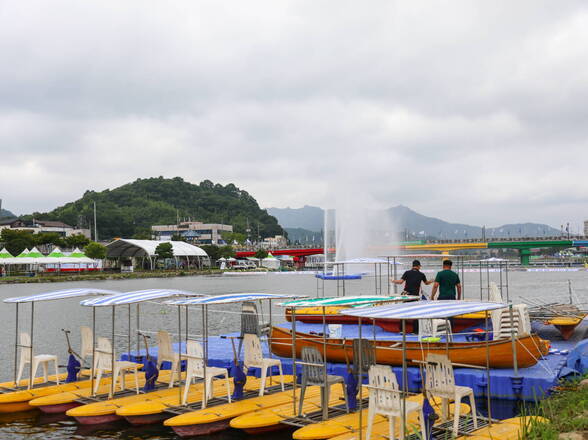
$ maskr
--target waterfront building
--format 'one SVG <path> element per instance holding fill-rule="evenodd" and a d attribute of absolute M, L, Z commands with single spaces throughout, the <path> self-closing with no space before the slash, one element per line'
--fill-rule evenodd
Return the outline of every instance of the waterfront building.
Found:
<path fill-rule="evenodd" d="M 68 237 L 72 235 L 80 234 L 90 239 L 91 237 L 91 233 L 89 229 L 81 229 L 73 227 L 60 221 L 36 220 L 11 219 L 9 220 L 0 221 L 0 233 L 3 229 L 22 230 L 30 231 L 33 233 L 57 233 L 63 237 Z"/>
<path fill-rule="evenodd" d="M 196 221 L 185 221 L 174 225 L 155 225 L 151 227 L 153 239 L 161 241 L 171 240 L 173 236 L 180 236 L 190 243 L 199 245 L 208 244 L 212 244 L 217 245 L 224 244 L 221 234 L 224 232 L 233 232 L 233 225 L 217 224 L 208 224 Z"/>
<path fill-rule="evenodd" d="M 269 237 L 265 238 L 261 244 L 261 247 L 265 249 L 281 249 L 286 248 L 288 244 L 287 240 L 284 236 L 280 235 L 277 235 L 273 237 Z"/>
<path fill-rule="evenodd" d="M 585 220 L 584 223 L 584 236 L 587 237 L 588 237 L 588 220 Z"/>

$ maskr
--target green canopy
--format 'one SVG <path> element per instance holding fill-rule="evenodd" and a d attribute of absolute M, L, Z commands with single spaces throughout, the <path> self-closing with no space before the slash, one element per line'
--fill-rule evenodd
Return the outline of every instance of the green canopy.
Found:
<path fill-rule="evenodd" d="M 290 301 L 278 304 L 278 305 L 286 307 L 314 307 L 319 306 L 323 307 L 330 306 L 348 306 L 352 307 L 373 305 L 382 303 L 393 302 L 400 302 L 416 300 L 419 297 L 406 295 L 386 296 L 369 296 L 364 296 L 333 297 L 329 298 L 314 298 Z"/>
<path fill-rule="evenodd" d="M 0 258 L 15 258 L 5 249 L 7 248 L 2 248 L 0 251 Z"/>
<path fill-rule="evenodd" d="M 79 248 L 75 248 L 69 256 L 69 257 L 80 258 L 86 257 L 85 253 L 79 250 Z"/>
<path fill-rule="evenodd" d="M 26 257 L 31 258 L 41 258 L 45 256 L 35 247 L 33 247 L 26 256 Z"/>
<path fill-rule="evenodd" d="M 65 257 L 65 256 L 61 251 L 59 247 L 55 247 L 51 252 L 51 253 L 47 255 L 47 257 L 58 258 Z"/>
<path fill-rule="evenodd" d="M 17 258 L 24 258 L 28 257 L 29 251 L 25 248 L 20 254 L 15 257 Z"/>

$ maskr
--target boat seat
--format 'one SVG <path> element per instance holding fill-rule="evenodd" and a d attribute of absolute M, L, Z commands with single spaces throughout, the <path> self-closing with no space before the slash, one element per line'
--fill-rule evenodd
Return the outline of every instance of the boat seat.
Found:
<path fill-rule="evenodd" d="M 80 356 L 84 362 L 87 357 L 92 357 L 93 353 L 93 336 L 92 329 L 86 326 L 81 326 L 80 329 L 81 335 L 81 339 Z"/>
<path fill-rule="evenodd" d="M 32 355 L 32 349 L 30 335 L 24 332 L 20 332 L 20 346 L 21 352 L 18 372 L 16 384 L 19 384 L 26 365 L 31 363 L 31 355 L 32 357 L 32 367 L 31 376 L 29 379 L 28 389 L 31 389 L 39 365 L 42 365 L 44 381 L 48 382 L 48 368 L 50 363 L 53 363 L 55 370 L 56 381 L 59 385 L 58 366 L 58 359 L 56 355 L 46 354 Z"/>
<path fill-rule="evenodd" d="M 490 282 L 488 296 L 489 294 L 489 301 L 493 302 L 502 303 L 503 303 L 503 300 L 502 295 L 500 290 L 495 282 Z"/>
<path fill-rule="evenodd" d="M 401 420 L 402 414 L 402 398 L 396 378 L 390 366 L 382 365 L 372 365 L 369 370 L 369 394 L 368 421 L 366 435 L 365 439 L 370 439 L 372 432 L 374 420 L 377 414 L 383 415 L 388 417 L 389 425 L 389 439 L 394 440 L 397 438 L 395 434 L 396 421 L 400 422 L 399 436 L 400 440 L 405 438 L 405 427 Z M 405 409 L 407 417 L 410 413 L 418 413 L 419 417 L 422 439 L 427 438 L 422 407 L 422 403 L 408 400 L 405 400 Z"/>
<path fill-rule="evenodd" d="M 376 364 L 375 351 L 373 344 L 369 340 L 361 338 L 363 339 L 353 339 L 352 343 L 353 355 L 353 374 L 357 375 L 359 371 L 360 362 L 359 355 L 361 352 L 361 369 L 362 373 L 367 373 L 371 366 Z"/>
<path fill-rule="evenodd" d="M 302 350 L 302 361 L 301 363 L 303 367 L 298 412 L 301 415 L 304 402 L 305 391 L 308 386 L 317 386 L 321 387 L 321 406 L 324 415 L 328 413 L 328 409 L 330 389 L 331 385 L 340 383 L 343 389 L 343 394 L 345 397 L 345 404 L 347 412 L 349 411 L 344 377 L 340 376 L 330 375 L 325 375 L 325 370 L 326 366 L 323 360 L 321 353 L 314 347 L 304 347 Z"/>
<path fill-rule="evenodd" d="M 243 343 L 243 337 L 247 334 L 257 335 L 259 337 L 269 334 L 270 329 L 268 325 L 260 324 L 259 320 L 259 316 L 256 303 L 252 301 L 244 301 L 242 305 L 241 314 L 241 329 L 237 354 L 240 355 Z"/>
<path fill-rule="evenodd" d="M 457 437 L 461 405 L 461 401 L 463 397 L 469 397 L 472 416 L 475 430 L 478 426 L 476 407 L 474 394 L 472 388 L 468 387 L 455 385 L 454 373 L 451 362 L 447 356 L 436 354 L 428 354 L 426 358 L 426 391 L 430 396 L 442 398 L 442 420 L 449 420 L 449 403 L 454 400 L 454 412 L 453 435 Z"/>
<path fill-rule="evenodd" d="M 161 369 L 162 364 L 167 361 L 171 363 L 171 371 L 169 383 L 169 389 L 173 386 L 174 381 L 179 365 L 180 361 L 180 357 L 179 353 L 173 351 L 173 349 L 171 337 L 169 333 L 165 331 L 159 331 L 157 334 L 158 352 L 157 359 L 158 369 Z"/>
<path fill-rule="evenodd" d="M 271 377 L 271 367 L 278 366 L 282 391 L 284 391 L 284 382 L 282 364 L 279 359 L 269 358 L 264 358 L 259 337 L 253 334 L 244 334 L 243 339 L 245 358 L 243 363 L 246 371 L 247 369 L 252 367 L 261 369 L 261 378 L 259 396 L 264 395 L 268 369 L 270 372 Z"/>
<path fill-rule="evenodd" d="M 418 322 L 419 331 L 418 338 L 419 341 L 429 337 L 435 338 L 442 335 L 446 336 L 448 341 L 451 342 L 453 341 L 452 334 L 452 329 L 449 320 L 445 319 L 419 319 Z"/>
<path fill-rule="evenodd" d="M 226 383 L 226 387 L 228 402 L 231 402 L 229 377 L 227 368 L 214 367 L 206 366 L 205 369 L 203 350 L 201 344 L 193 340 L 188 340 L 186 346 L 187 352 L 184 356 L 187 360 L 186 374 L 184 391 L 182 399 L 182 405 L 186 405 L 191 384 L 193 378 L 204 379 L 205 385 L 203 392 L 202 408 L 206 408 L 208 399 L 213 398 L 213 390 L 212 381 L 215 376 L 224 376 Z"/>
<path fill-rule="evenodd" d="M 122 376 L 121 381 L 122 390 L 126 388 L 126 373 L 130 371 L 134 372 L 136 394 L 139 394 L 138 370 L 142 365 L 134 362 L 114 360 L 114 369 L 112 363 L 113 351 L 111 343 L 109 339 L 100 336 L 97 340 L 98 346 L 95 351 L 94 368 L 96 376 L 93 393 L 96 394 L 100 384 L 102 376 L 105 371 L 112 371 L 112 386 L 109 392 L 109 397 L 113 398 L 113 390 L 115 390 L 120 375 Z M 114 355 L 116 360 L 116 355 Z"/>

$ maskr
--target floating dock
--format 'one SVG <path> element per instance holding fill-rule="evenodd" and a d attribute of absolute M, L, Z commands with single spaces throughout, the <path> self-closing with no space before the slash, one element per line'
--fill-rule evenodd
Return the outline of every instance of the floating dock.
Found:
<path fill-rule="evenodd" d="M 533 323 L 533 330 L 543 338 L 551 341 L 551 349 L 549 354 L 541 359 L 533 367 L 519 368 L 516 374 L 514 369 L 490 369 L 490 398 L 497 399 L 535 401 L 547 394 L 559 383 L 560 379 L 575 374 L 582 374 L 588 370 L 588 340 L 583 341 L 588 332 L 588 321 L 583 321 L 578 327 L 570 340 L 564 341 L 558 331 L 554 327 Z M 478 398 L 487 396 L 488 372 L 484 370 L 465 368 L 454 368 L 456 384 L 471 387 Z M 229 368 L 233 362 L 231 342 L 227 339 L 217 336 L 209 338 L 208 347 L 209 366 Z M 384 331 L 376 326 L 362 325 L 362 337 L 366 339 L 391 340 L 401 340 L 401 335 Z M 408 390 L 414 392 L 420 391 L 422 384 L 420 369 L 416 367 L 408 367 Z M 347 376 L 347 364 L 327 363 L 328 374 Z M 342 337 L 350 339 L 359 337 L 359 329 L 357 325 L 342 325 Z M 313 332 L 322 333 L 322 325 L 297 323 L 296 330 L 307 333 Z M 140 361 L 145 355 L 145 350 L 123 354 L 122 359 Z M 284 374 L 292 374 L 292 358 L 281 358 Z M 402 367 L 393 367 L 399 383 L 402 384 Z M 155 358 L 157 354 L 157 348 L 150 348 L 150 355 Z M 417 335 L 407 335 L 407 340 L 415 340 Z M 290 328 L 290 323 L 283 323 L 279 327 Z M 249 375 L 258 375 L 259 371 L 250 371 Z M 163 368 L 170 368 L 169 364 L 164 363 Z M 301 368 L 297 366 L 298 374 L 302 373 Z M 266 353 L 267 345 L 263 344 Z M 453 340 L 459 338 L 458 333 Z M 175 350 L 179 349 L 176 343 Z"/>

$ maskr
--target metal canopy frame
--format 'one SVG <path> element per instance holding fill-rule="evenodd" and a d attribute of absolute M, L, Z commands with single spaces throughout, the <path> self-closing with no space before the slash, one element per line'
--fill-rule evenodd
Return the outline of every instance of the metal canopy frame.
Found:
<path fill-rule="evenodd" d="M 18 348 L 24 349 L 27 348 L 30 350 L 29 375 L 29 382 L 28 389 L 32 389 L 34 382 L 32 376 L 32 370 L 34 347 L 34 329 L 35 307 L 35 302 L 63 300 L 91 296 L 113 296 L 121 293 L 121 292 L 103 289 L 78 288 L 74 289 L 68 289 L 18 297 L 5 298 L 3 302 L 16 304 L 15 317 L 15 332 L 14 355 L 14 385 L 16 389 L 20 386 L 17 382 L 18 356 Z M 23 303 L 30 303 L 30 346 L 21 346 L 19 342 L 19 306 Z"/>
<path fill-rule="evenodd" d="M 384 255 L 380 258 L 385 258 L 389 263 L 391 259 L 393 266 L 393 275 L 394 279 L 398 279 L 397 266 L 399 258 L 420 258 L 435 259 L 439 258 L 446 259 L 450 257 L 457 259 L 457 272 L 462 272 L 460 277 L 462 288 L 462 299 L 465 299 L 464 264 L 465 258 L 463 255 L 449 254 L 398 254 L 394 255 Z M 398 290 L 397 284 L 394 284 L 393 289 L 394 293 L 396 294 Z M 387 283 L 388 289 L 388 295 L 390 292 L 390 282 Z M 388 280 L 390 277 L 390 273 L 388 270 Z"/>
<path fill-rule="evenodd" d="M 82 306 L 92 307 L 93 343 L 93 359 L 95 358 L 96 344 L 96 337 L 95 333 L 96 325 L 96 308 L 111 307 L 111 346 L 112 344 L 111 357 L 112 367 L 114 370 L 115 356 L 115 323 L 116 307 L 122 305 L 128 305 L 128 328 L 127 341 L 129 356 L 131 352 L 131 305 L 136 303 L 137 321 L 137 352 L 139 345 L 139 311 L 140 303 L 161 300 L 166 298 L 187 296 L 196 297 L 205 296 L 204 295 L 188 291 L 172 289 L 149 289 L 145 290 L 133 291 L 123 293 L 106 298 L 100 298 L 81 301 Z M 94 389 L 95 361 L 92 364 L 92 378 L 91 382 L 92 392 L 92 397 L 95 397 Z M 115 381 L 111 379 L 111 395 L 114 396 L 115 392 L 114 386 Z M 181 350 L 180 352 L 180 364 L 181 362 Z"/>
<path fill-rule="evenodd" d="M 171 306 L 177 306 L 178 310 L 178 327 L 179 349 L 180 360 L 178 364 L 178 374 L 181 382 L 181 357 L 182 331 L 181 315 L 182 307 L 185 307 L 185 338 L 186 350 L 189 335 L 188 312 L 189 307 L 200 306 L 202 319 L 203 364 L 203 374 L 205 378 L 208 360 L 208 341 L 209 337 L 208 328 L 208 305 L 235 304 L 246 302 L 257 301 L 260 303 L 265 300 L 269 302 L 269 325 L 271 330 L 272 322 L 272 301 L 304 297 L 303 295 L 259 293 L 231 293 L 233 294 L 215 295 L 210 295 L 201 297 L 169 300 L 162 303 Z M 182 400 L 181 387 L 179 387 L 179 401 L 181 407 Z M 268 340 L 268 345 L 271 347 L 271 331 Z M 204 386 L 203 392 L 206 399 L 206 386 Z M 189 406 L 188 401 L 185 406 Z M 269 352 L 271 357 L 271 348 Z"/>
<path fill-rule="evenodd" d="M 402 324 L 402 384 L 401 403 L 402 407 L 401 422 L 406 428 L 406 398 L 408 391 L 408 381 L 406 343 L 406 319 L 424 319 L 441 318 L 446 319 L 466 313 L 478 311 L 487 312 L 504 308 L 509 308 L 511 324 L 511 336 L 513 343 L 513 364 L 515 376 L 518 376 L 518 364 L 516 354 L 516 337 L 514 333 L 513 318 L 513 304 L 508 304 L 489 302 L 459 301 L 451 300 L 437 300 L 409 304 L 386 305 L 367 309 L 359 309 L 343 310 L 342 314 L 358 317 L 359 333 L 361 336 L 362 318 L 384 318 L 400 319 Z M 487 396 L 488 423 L 491 427 L 493 422 L 491 408 L 491 386 L 489 340 L 489 331 L 485 332 Z M 438 313 L 432 313 L 424 314 L 423 309 L 439 308 Z M 470 303 L 468 312 L 459 309 L 460 304 Z M 360 414 L 359 440 L 363 438 L 361 412 Z M 485 321 L 486 331 L 488 328 L 488 313 L 485 313 Z M 450 427 L 436 427 L 446 432 L 450 431 Z M 471 433 L 458 431 L 458 435 Z M 360 382 L 360 403 L 362 386 Z M 447 307 L 453 304 L 458 307 Z M 410 308 L 414 309 L 411 314 Z"/>

